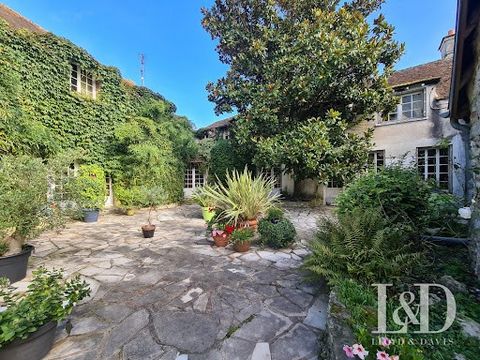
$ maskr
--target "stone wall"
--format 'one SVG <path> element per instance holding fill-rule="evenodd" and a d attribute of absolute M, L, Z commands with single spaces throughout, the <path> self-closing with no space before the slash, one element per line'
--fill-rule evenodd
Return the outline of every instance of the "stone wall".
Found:
<path fill-rule="evenodd" d="M 475 72 L 472 78 L 471 86 L 469 90 L 469 95 L 471 110 L 470 121 L 471 125 L 470 134 L 470 165 L 469 167 L 472 172 L 472 180 L 469 189 L 472 193 L 472 198 L 475 200 L 473 208 L 471 239 L 472 238 L 471 248 L 474 260 L 474 269 L 480 278 L 480 46 L 477 46 L 476 53 L 477 62 Z M 480 41 L 480 33 L 477 33 L 477 45 Z"/>

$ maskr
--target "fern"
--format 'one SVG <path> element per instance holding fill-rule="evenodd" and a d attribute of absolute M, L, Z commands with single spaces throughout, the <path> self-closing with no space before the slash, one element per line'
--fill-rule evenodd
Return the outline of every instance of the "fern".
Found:
<path fill-rule="evenodd" d="M 316 275 L 326 277 L 329 282 L 334 283 L 340 279 L 351 278 L 366 283 L 389 281 L 409 274 L 414 267 L 422 261 L 422 253 L 417 251 L 415 246 L 410 240 L 410 234 L 409 227 L 401 224 L 392 225 L 385 218 L 383 213 L 377 209 L 371 209 L 365 210 L 355 209 L 351 212 L 340 215 L 338 219 L 324 218 L 320 223 L 316 239 L 310 245 L 312 253 L 306 260 L 305 267 Z"/>

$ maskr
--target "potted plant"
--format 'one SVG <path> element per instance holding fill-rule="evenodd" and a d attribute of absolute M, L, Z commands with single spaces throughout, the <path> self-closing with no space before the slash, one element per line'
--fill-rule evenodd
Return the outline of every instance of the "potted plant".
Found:
<path fill-rule="evenodd" d="M 204 187 L 199 187 L 201 188 L 196 188 L 195 192 L 192 195 L 192 200 L 196 203 L 202 207 L 202 216 L 204 220 L 208 223 L 214 218 L 216 213 L 215 210 L 215 202 L 208 194 L 204 192 Z"/>
<path fill-rule="evenodd" d="M 214 187 L 206 185 L 203 190 L 203 193 L 212 200 L 220 211 L 220 217 L 225 219 L 236 225 L 247 226 L 256 229 L 258 217 L 267 213 L 270 208 L 274 207 L 281 195 L 273 192 L 275 180 L 271 178 L 266 178 L 262 176 L 255 177 L 246 167 L 242 173 L 235 171 L 227 174 L 225 184 L 219 182 L 218 186 Z"/>
<path fill-rule="evenodd" d="M 48 271 L 45 267 L 41 267 L 34 272 L 32 281 L 25 293 L 14 292 L 7 279 L 3 278 L 0 281 L 0 297 L 3 301 L 4 307 L 0 314 L 0 322 L 2 326 L 0 333 L 0 360 L 41 360 L 50 350 L 54 341 L 57 322 L 65 318 L 70 314 L 75 304 L 90 294 L 90 290 L 87 283 L 78 276 L 68 281 L 64 281 L 61 270 Z"/>
<path fill-rule="evenodd" d="M 236 227 L 232 225 L 225 222 L 219 222 L 221 221 L 214 223 L 212 227 L 212 237 L 216 246 L 219 247 L 225 247 L 229 244 L 230 237 L 235 228 Z"/>
<path fill-rule="evenodd" d="M 149 208 L 148 215 L 147 224 L 142 226 L 142 233 L 145 238 L 153 238 L 156 228 L 156 224 L 152 224 L 152 211 L 154 211 L 158 205 L 165 203 L 167 200 L 167 196 L 163 188 L 159 186 L 153 186 L 151 187 L 143 187 L 144 198 L 144 202 Z"/>
<path fill-rule="evenodd" d="M 243 227 L 237 229 L 232 232 L 231 236 L 230 241 L 233 245 L 234 250 L 237 252 L 245 252 L 250 249 L 251 241 L 254 235 L 254 229 L 250 227 Z"/>
<path fill-rule="evenodd" d="M 12 283 L 20 280 L 25 277 L 29 258 L 34 247 L 26 243 L 28 239 L 33 238 L 45 229 L 63 226 L 64 219 L 62 207 L 57 205 L 58 196 L 57 187 L 50 185 L 58 183 L 53 165 L 45 163 L 41 160 L 27 156 L 4 156 L 0 161 L 0 215 L 0 277 L 7 277 Z"/>
<path fill-rule="evenodd" d="M 106 194 L 106 185 L 105 174 L 102 168 L 98 165 L 82 165 L 80 166 L 78 175 L 67 187 L 71 197 L 81 209 L 83 214 L 83 218 L 85 222 L 89 223 L 98 221 L 100 209 L 104 206 Z"/>
<path fill-rule="evenodd" d="M 114 195 L 117 202 L 117 206 L 121 207 L 126 215 L 131 216 L 135 215 L 135 209 L 137 208 L 142 196 L 140 187 L 134 186 L 127 188 L 120 184 L 115 184 L 114 189 Z"/>

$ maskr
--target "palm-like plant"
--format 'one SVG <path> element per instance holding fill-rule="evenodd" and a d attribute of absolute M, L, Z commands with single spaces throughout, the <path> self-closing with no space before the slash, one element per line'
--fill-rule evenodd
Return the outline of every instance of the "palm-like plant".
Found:
<path fill-rule="evenodd" d="M 269 209 L 275 206 L 281 195 L 273 193 L 275 181 L 276 180 L 262 176 L 254 177 L 251 171 L 245 168 L 242 174 L 235 170 L 227 174 L 225 184 L 219 182 L 218 186 L 205 186 L 203 190 L 203 195 L 211 199 L 217 208 L 221 210 L 219 217 L 236 224 L 244 221 L 256 219 L 261 215 L 267 213 Z"/>

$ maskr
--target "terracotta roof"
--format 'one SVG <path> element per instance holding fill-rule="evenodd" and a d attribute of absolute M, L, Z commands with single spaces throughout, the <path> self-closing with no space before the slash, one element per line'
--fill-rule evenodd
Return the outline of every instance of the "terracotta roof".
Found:
<path fill-rule="evenodd" d="M 4 19 L 9 25 L 15 29 L 26 29 L 33 32 L 40 33 L 46 33 L 47 31 L 42 28 L 23 16 L 9 8 L 3 4 L 0 4 L 0 18 Z"/>
<path fill-rule="evenodd" d="M 445 99 L 449 97 L 452 67 L 452 59 L 447 58 L 424 64 L 397 71 L 393 73 L 389 80 L 389 84 L 394 88 L 404 86 L 416 84 L 424 82 L 438 82 L 436 87 L 437 99 Z"/>

